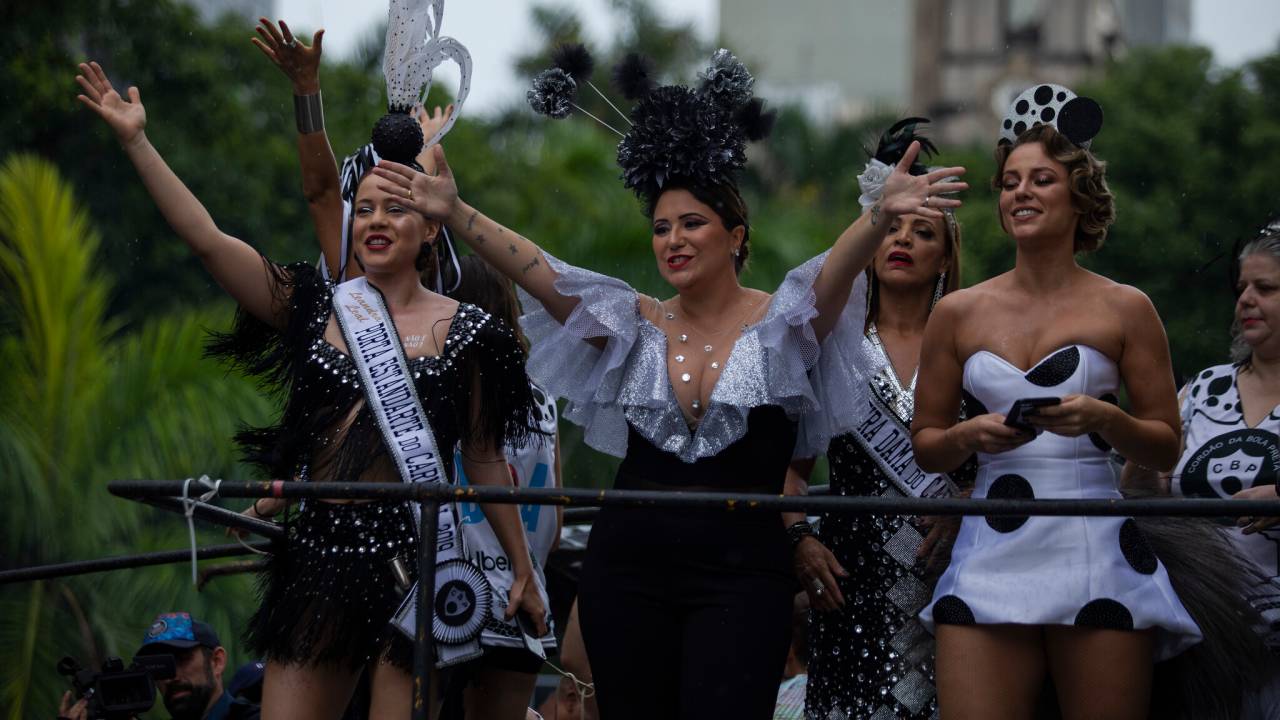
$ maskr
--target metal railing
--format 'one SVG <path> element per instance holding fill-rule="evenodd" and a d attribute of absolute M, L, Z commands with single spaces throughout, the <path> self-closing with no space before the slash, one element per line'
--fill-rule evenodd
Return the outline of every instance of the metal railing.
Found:
<path fill-rule="evenodd" d="M 1128 516 L 1201 517 L 1280 516 L 1280 500 L 1181 499 L 1167 498 L 1117 499 L 1002 499 L 877 497 L 817 495 L 802 496 L 649 490 L 601 490 L 558 488 L 524 488 L 352 482 L 223 482 L 216 493 L 224 498 L 256 498 L 386 500 L 416 501 L 422 504 L 419 538 L 435 538 L 439 503 L 453 502 L 553 505 L 566 506 L 565 524 L 591 522 L 600 508 L 644 508 L 701 509 L 706 511 L 927 516 L 931 515 L 1036 516 Z M 1 571 L 0 584 L 190 560 L 191 549 L 178 550 Z M 433 587 L 423 587 L 418 591 L 415 636 L 413 719 L 427 719 L 435 651 L 431 631 Z M 112 494 L 167 510 L 183 513 L 184 481 L 116 481 L 107 486 Z M 279 524 L 250 518 L 230 510 L 202 503 L 195 505 L 192 516 L 215 524 L 246 530 L 276 541 L 284 536 Z M 261 541 L 245 545 L 222 545 L 197 550 L 197 559 L 232 557 L 270 548 L 271 542 Z M 435 542 L 419 542 L 419 577 L 433 584 L 437 550 Z"/>

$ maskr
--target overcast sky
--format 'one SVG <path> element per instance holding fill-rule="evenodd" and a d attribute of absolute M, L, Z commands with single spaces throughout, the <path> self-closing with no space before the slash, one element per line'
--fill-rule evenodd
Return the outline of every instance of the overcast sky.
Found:
<path fill-rule="evenodd" d="M 513 57 L 536 46 L 529 17 L 534 0 L 454 0 L 445 4 L 443 33 L 459 40 L 470 52 L 474 62 L 471 93 L 467 103 L 468 112 L 486 112 L 521 100 L 527 79 L 516 77 L 511 67 Z M 1217 63 L 1231 66 L 1275 49 L 1280 38 L 1280 0 L 1193 0 L 1193 41 L 1212 47 Z M 277 0 L 278 13 L 295 28 L 326 27 L 326 52 L 339 57 L 349 52 L 386 16 L 386 4 L 372 0 Z M 654 0 L 655 5 L 670 17 L 691 20 L 709 39 L 718 24 L 716 0 Z M 606 0 L 559 0 L 558 4 L 578 8 L 589 37 L 600 42 L 616 31 Z M 443 69 L 440 81 L 456 85 L 457 74 Z"/>

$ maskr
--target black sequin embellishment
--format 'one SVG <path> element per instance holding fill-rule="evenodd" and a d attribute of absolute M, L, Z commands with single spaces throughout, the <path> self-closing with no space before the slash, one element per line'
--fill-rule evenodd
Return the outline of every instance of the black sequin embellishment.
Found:
<path fill-rule="evenodd" d="M 1052 387 L 1063 383 L 1075 373 L 1079 365 L 1080 359 L 1080 352 L 1078 347 L 1073 346 L 1059 351 L 1042 361 L 1025 375 L 1026 380 L 1040 387 Z"/>
<path fill-rule="evenodd" d="M 1158 560 L 1148 543 L 1144 534 L 1134 520 L 1130 518 L 1125 520 L 1119 532 L 1119 542 L 1122 553 L 1130 565 L 1135 571 L 1147 575 L 1154 574 L 1158 566 Z"/>
<path fill-rule="evenodd" d="M 1133 629 L 1133 618 L 1131 612 L 1122 604 L 1114 600 L 1104 598 L 1090 601 L 1080 610 L 1075 619 L 1074 624 L 1079 627 L 1085 627 L 1128 631 Z"/>
<path fill-rule="evenodd" d="M 1089 433 L 1088 437 L 1093 444 L 1100 450 L 1104 452 L 1110 452 L 1112 446 L 1108 443 L 1097 433 Z M 1118 405 L 1118 398 L 1114 394 L 1108 393 L 1101 396 L 1100 400 L 1114 405 Z"/>
<path fill-rule="evenodd" d="M 955 595 L 947 595 L 938 599 L 933 605 L 933 615 L 936 623 L 955 625 L 972 625 L 976 623 L 975 617 L 970 607 L 965 602 Z"/>
<path fill-rule="evenodd" d="M 1015 474 L 1006 474 L 997 478 L 992 484 L 986 496 L 990 499 L 1034 499 L 1034 494 L 1031 484 L 1024 478 Z M 1022 527 L 1028 520 L 1028 516 L 985 516 L 986 522 L 992 529 L 1002 533 L 1011 533 Z"/>

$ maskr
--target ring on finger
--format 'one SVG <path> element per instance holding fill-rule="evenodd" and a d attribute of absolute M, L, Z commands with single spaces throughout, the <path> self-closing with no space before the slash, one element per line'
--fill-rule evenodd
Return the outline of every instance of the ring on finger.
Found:
<path fill-rule="evenodd" d="M 298 47 L 298 40 L 295 38 L 290 40 L 285 43 L 286 47 L 292 49 Z"/>
<path fill-rule="evenodd" d="M 923 207 L 927 208 L 929 207 L 930 197 L 931 196 L 927 195 L 926 196 L 923 203 Z"/>
<path fill-rule="evenodd" d="M 820 579 L 816 578 L 811 580 L 811 586 L 815 596 L 820 596 L 824 594 L 825 590 L 825 585 Z"/>

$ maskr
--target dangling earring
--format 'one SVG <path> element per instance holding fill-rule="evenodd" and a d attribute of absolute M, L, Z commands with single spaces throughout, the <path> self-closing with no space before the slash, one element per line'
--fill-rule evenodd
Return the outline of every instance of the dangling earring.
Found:
<path fill-rule="evenodd" d="M 935 305 L 940 301 L 944 294 L 946 283 L 946 279 L 947 275 L 946 271 L 942 271 L 938 277 L 931 305 L 931 309 Z"/>

